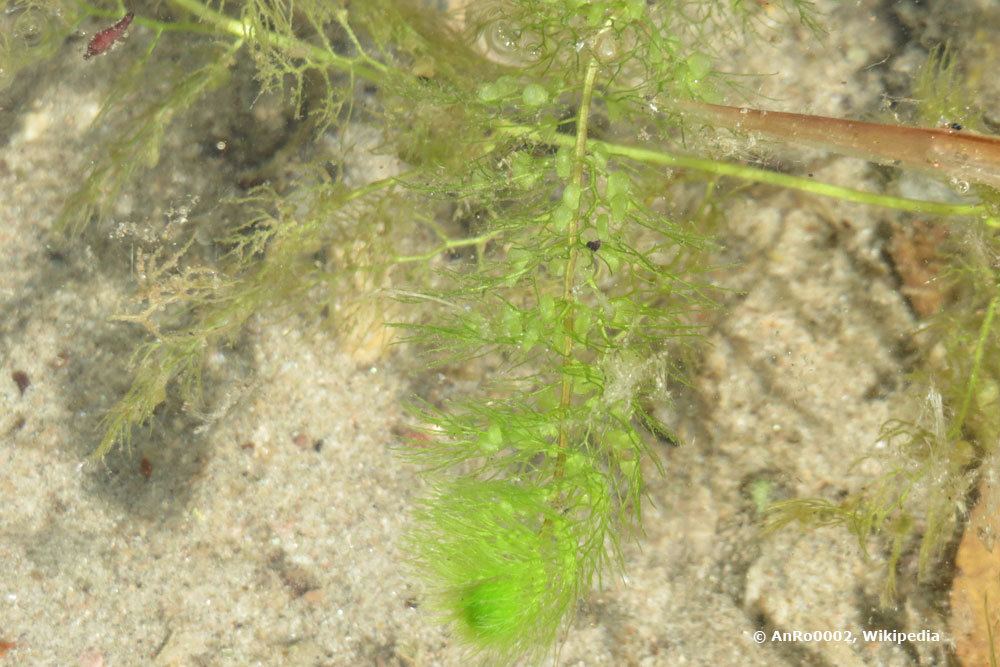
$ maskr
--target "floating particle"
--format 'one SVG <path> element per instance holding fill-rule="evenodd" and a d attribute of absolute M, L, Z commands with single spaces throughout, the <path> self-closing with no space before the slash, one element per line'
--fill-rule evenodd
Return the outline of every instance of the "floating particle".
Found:
<path fill-rule="evenodd" d="M 142 476 L 146 479 L 150 479 L 152 475 L 153 469 L 152 464 L 147 457 L 142 457 L 139 466 L 139 471 Z"/>
<path fill-rule="evenodd" d="M 134 17 L 134 13 L 130 11 L 123 18 L 113 25 L 96 33 L 89 43 L 84 58 L 87 59 L 103 53 L 120 40 L 131 23 Z"/>
<path fill-rule="evenodd" d="M 58 353 L 55 358 L 48 362 L 49 367 L 54 370 L 58 370 L 66 367 L 69 363 L 71 359 L 69 352 L 63 350 Z"/>

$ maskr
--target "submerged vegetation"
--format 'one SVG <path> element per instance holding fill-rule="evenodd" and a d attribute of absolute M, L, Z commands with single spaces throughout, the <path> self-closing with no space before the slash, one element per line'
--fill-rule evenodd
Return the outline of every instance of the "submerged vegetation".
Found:
<path fill-rule="evenodd" d="M 707 310 L 714 308 L 706 257 L 712 246 L 702 215 L 728 177 L 928 215 L 962 216 L 976 223 L 951 235 L 962 256 L 946 278 L 955 297 L 924 331 L 926 417 L 885 425 L 890 473 L 847 500 L 790 500 L 770 508 L 769 525 L 836 523 L 848 526 L 867 547 L 875 535 L 888 538 L 892 574 L 905 548 L 920 539 L 920 572 L 927 573 L 954 534 L 965 499 L 1000 438 L 997 297 L 997 168 L 989 159 L 959 173 L 989 177 L 963 184 L 980 198 L 974 203 L 924 202 L 865 192 L 674 150 L 701 127 L 689 112 L 721 100 L 736 84 L 716 69 L 712 35 L 751 36 L 763 30 L 770 3 L 718 2 L 648 3 L 643 0 L 566 0 L 457 3 L 444 15 L 403 0 L 202 2 L 190 0 L 135 4 L 18 0 L 8 2 L 0 53 L 1 87 L 41 57 L 56 54 L 69 34 L 106 28 L 134 12 L 127 39 L 101 58 L 123 56 L 98 122 L 114 114 L 127 119 L 122 132 L 107 136 L 56 225 L 71 238 L 106 230 L 111 209 L 144 170 L 157 164 L 170 125 L 249 66 L 262 94 L 280 96 L 296 119 L 288 150 L 271 156 L 279 165 L 248 172 L 238 195 L 204 209 L 198 229 L 162 229 L 140 258 L 135 306 L 118 318 L 144 327 L 150 341 L 134 354 L 134 383 L 107 415 L 94 460 L 128 443 L 170 395 L 192 406 L 202 402 L 202 368 L 211 349 L 234 342 L 252 317 L 311 307 L 335 313 L 345 332 L 392 325 L 443 363 L 489 356 L 499 368 L 474 396 L 413 406 L 420 431 L 407 455 L 427 469 L 434 491 L 415 512 L 416 527 L 408 543 L 443 615 L 471 647 L 498 662 L 549 651 L 581 596 L 622 564 L 621 539 L 641 528 L 643 469 L 653 437 L 676 439 L 652 408 L 688 379 Z M 378 129 L 371 150 L 399 156 L 399 172 L 370 177 L 343 172 L 321 148 L 327 138 L 348 136 L 359 124 Z M 937 53 L 921 78 L 924 113 L 962 125 L 964 133 L 980 129 L 968 103 L 957 103 L 957 73 L 946 54 Z M 694 204 L 683 208 L 662 203 L 683 172 L 705 176 Z M 806 0 L 778 2 L 785 19 L 819 32 L 823 24 Z M 191 52 L 183 67 L 161 68 L 160 54 L 179 47 Z M 150 70 L 169 73 L 154 95 L 139 93 Z"/>

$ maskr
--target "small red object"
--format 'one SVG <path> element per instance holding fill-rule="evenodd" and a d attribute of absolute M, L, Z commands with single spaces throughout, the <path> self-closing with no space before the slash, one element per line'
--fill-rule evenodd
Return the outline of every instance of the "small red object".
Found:
<path fill-rule="evenodd" d="M 115 43 L 120 40 L 134 18 L 134 13 L 130 11 L 123 18 L 113 25 L 105 29 L 98 32 L 91 40 L 88 45 L 87 51 L 83 57 L 87 59 L 105 52 Z"/>

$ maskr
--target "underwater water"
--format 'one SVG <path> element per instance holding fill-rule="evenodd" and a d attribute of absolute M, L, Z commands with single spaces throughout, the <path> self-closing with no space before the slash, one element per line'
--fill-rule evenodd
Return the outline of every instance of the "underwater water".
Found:
<path fill-rule="evenodd" d="M 210 20 L 137 2 L 134 21 L 92 42 L 125 14 L 102 4 L 27 64 L 5 50 L 0 116 L 0 663 L 32 665 L 465 665 L 475 658 L 433 605 L 434 587 L 412 572 L 413 509 L 435 485 L 404 455 L 432 433 L 412 405 L 454 406 L 507 368 L 504 352 L 464 353 L 432 368 L 416 343 L 386 323 L 425 322 L 427 301 L 400 268 L 370 271 L 386 248 L 409 261 L 439 246 L 435 229 L 458 235 L 418 278 L 438 287 L 439 274 L 483 254 L 507 252 L 467 198 L 437 189 L 420 208 L 393 196 L 367 210 L 323 208 L 328 187 L 368 188 L 408 171 L 423 145 L 416 129 L 380 126 L 378 92 L 352 80 L 350 101 L 329 115 L 341 124 L 318 130 L 302 120 L 318 110 L 324 83 L 305 77 L 305 110 L 289 102 L 296 83 L 284 72 L 276 91 L 263 88 L 251 51 L 221 29 L 209 39 L 199 32 Z M 999 368 L 990 357 L 991 290 L 951 280 L 958 255 L 990 267 L 991 229 L 973 217 L 954 221 L 730 178 L 668 168 L 660 196 L 644 191 L 650 209 L 689 222 L 708 237 L 698 275 L 718 305 L 690 315 L 703 338 L 680 363 L 686 379 L 665 378 L 644 408 L 671 430 L 644 429 L 642 528 L 623 528 L 621 570 L 609 569 L 574 601 L 552 647 L 521 662 L 564 665 L 846 665 L 987 664 L 996 608 L 964 613 L 970 563 L 1000 563 L 988 540 L 979 554 L 966 526 L 989 520 L 995 474 L 992 436 Z M 740 75 L 724 103 L 756 98 L 761 108 L 887 123 L 904 114 L 929 45 L 952 39 L 981 109 L 997 108 L 996 48 L 986 36 L 1000 21 L 997 3 L 823 2 L 821 38 L 769 3 L 757 3 L 768 37 L 752 44 L 707 35 L 716 70 Z M 963 206 L 980 201 L 954 184 L 822 150 L 720 131 L 675 139 L 692 153 L 848 188 Z M 792 499 L 870 498 L 899 479 L 911 479 L 915 510 L 859 541 L 835 516 L 816 513 L 821 526 L 762 532 L 769 504 Z M 150 376 L 148 418 L 93 459 L 145 359 L 184 346 L 178 331 L 190 331 L 191 355 L 200 370 L 198 387 Z M 507 49 L 493 64 L 517 69 L 537 43 L 492 22 L 493 31 L 471 48 Z M 627 396 L 650 377 L 653 360 L 624 355 L 606 374 L 608 394 Z M 578 264 L 597 275 L 617 245 L 608 236 L 591 238 Z M 885 431 L 894 419 L 920 425 L 922 451 L 903 435 Z M 600 135 L 630 145 L 653 141 L 645 127 Z M 417 59 L 410 65 L 421 81 L 445 76 L 445 67 Z M 0 20 L 12 26 L 32 8 L 11 1 Z M 548 91 L 532 88 L 519 97 L 531 109 L 549 102 Z M 202 41 L 188 43 L 161 27 L 175 21 Z M 887 561 L 893 563 L 896 592 L 886 599 Z M 496 612 L 476 599 L 475 624 Z M 234 248 L 240 250 L 239 273 L 224 270 Z M 1000 117 L 977 115 L 995 135 Z M 311 276 L 300 285 L 283 284 L 299 271 Z M 526 456 L 519 475 L 542 464 Z M 602 123 L 615 115 L 595 103 Z M 469 28 L 453 15 L 450 31 Z M 279 249 L 300 242 L 286 259 Z"/>

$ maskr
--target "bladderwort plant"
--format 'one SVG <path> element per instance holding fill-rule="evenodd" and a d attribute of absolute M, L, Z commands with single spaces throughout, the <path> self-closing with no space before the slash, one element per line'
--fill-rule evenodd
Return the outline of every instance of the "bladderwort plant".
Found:
<path fill-rule="evenodd" d="M 729 1 L 562 0 L 455 3 L 442 12 L 403 0 L 202 2 L 194 0 L 126 4 L 55 0 L 6 1 L 0 47 L 1 85 L 61 48 L 80 29 L 96 32 L 134 14 L 127 39 L 104 56 L 122 59 L 95 127 L 121 119 L 120 131 L 109 132 L 56 225 L 69 238 L 92 235 L 106 225 L 114 204 L 157 164 L 172 123 L 250 68 L 261 95 L 281 96 L 298 127 L 264 167 L 250 169 L 240 184 L 243 194 L 206 206 L 197 230 L 162 228 L 139 258 L 137 306 L 118 318 L 146 328 L 150 341 L 136 351 L 132 386 L 107 414 L 92 460 L 125 446 L 171 396 L 192 407 L 203 403 L 202 371 L 209 351 L 235 341 L 253 315 L 328 307 L 348 330 L 393 319 L 406 336 L 445 363 L 488 357 L 499 367 L 474 396 L 413 406 L 420 432 L 406 450 L 428 473 L 434 491 L 417 507 L 409 547 L 442 615 L 471 648 L 493 663 L 538 658 L 552 648 L 582 595 L 622 565 L 622 539 L 642 528 L 643 465 L 651 436 L 674 437 L 652 408 L 681 383 L 696 357 L 703 311 L 714 307 L 706 271 L 706 211 L 727 182 L 755 182 L 930 216 L 973 219 L 954 236 L 962 252 L 949 277 L 958 296 L 930 329 L 926 386 L 934 385 L 926 420 L 888 424 L 883 437 L 898 448 L 894 471 L 847 501 L 792 500 L 772 508 L 770 524 L 841 523 L 867 544 L 873 535 L 890 536 L 892 572 L 905 545 L 921 539 L 921 571 L 933 564 L 958 524 L 957 507 L 998 442 L 998 337 L 996 162 L 967 153 L 944 131 L 927 166 L 979 195 L 973 204 L 921 201 L 865 192 L 676 150 L 681 136 L 704 125 L 741 128 L 738 113 L 715 105 L 737 85 L 717 69 L 714 39 L 753 39 L 772 3 Z M 408 165 L 400 174 L 359 183 L 338 172 L 318 145 L 359 122 L 379 128 L 381 151 L 396 154 Z M 960 94 L 959 75 L 945 52 L 936 52 L 917 87 L 925 127 L 946 119 L 973 133 L 983 124 Z M 745 129 L 813 143 L 833 121 L 804 116 L 797 128 L 770 119 Z M 699 204 L 669 216 L 660 202 L 681 174 L 703 179 Z M 875 146 L 889 129 L 867 128 L 871 135 L 838 148 L 913 166 Z M 820 35 L 821 21 L 807 0 L 785 0 L 776 7 Z M 184 50 L 184 67 L 166 66 L 161 55 Z M 157 95 L 146 92 L 151 71 L 157 72 Z"/>

